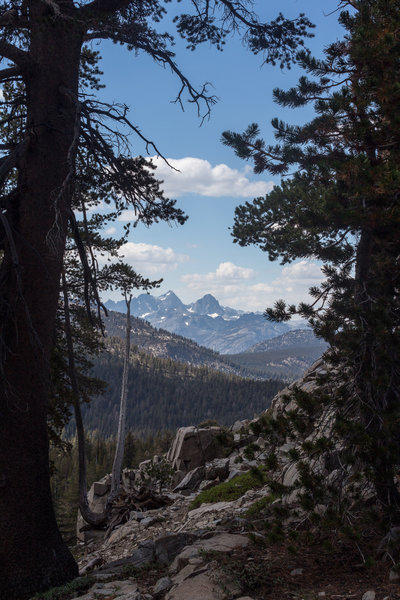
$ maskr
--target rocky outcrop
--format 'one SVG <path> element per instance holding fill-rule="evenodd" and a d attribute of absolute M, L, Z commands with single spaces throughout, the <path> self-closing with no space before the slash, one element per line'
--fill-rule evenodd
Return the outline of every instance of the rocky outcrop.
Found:
<path fill-rule="evenodd" d="M 224 431 L 217 427 L 204 428 L 188 427 L 179 429 L 168 455 L 179 481 L 172 490 L 163 489 L 163 494 L 170 498 L 167 504 L 151 510 L 141 509 L 130 510 L 127 522 L 118 525 L 102 543 L 92 541 L 92 550 L 81 561 L 81 572 L 92 572 L 96 567 L 99 574 L 119 573 L 122 568 L 131 567 L 140 568 L 153 563 L 165 569 L 162 577 L 150 587 L 135 587 L 125 582 L 117 596 L 120 600 L 210 600 L 253 599 L 240 595 L 242 591 L 232 584 L 210 554 L 217 552 L 229 554 L 247 552 L 249 523 L 248 510 L 255 502 L 270 496 L 273 507 L 289 515 L 281 522 L 284 527 L 297 527 L 306 515 L 299 501 L 299 469 L 294 458 L 296 452 L 301 452 L 303 443 L 331 433 L 334 416 L 331 409 L 318 405 L 309 428 L 296 437 L 284 428 L 271 437 L 263 427 L 267 419 L 279 419 L 300 410 L 295 399 L 298 390 L 308 392 L 320 389 L 319 378 L 326 368 L 320 360 L 307 372 L 302 380 L 288 387 L 275 398 L 270 409 L 253 421 L 236 422 L 230 435 L 231 453 L 226 457 L 227 445 L 223 445 Z M 190 505 L 198 491 L 239 476 L 253 468 L 265 465 L 272 452 L 276 458 L 276 466 L 268 472 L 269 482 L 244 492 L 235 500 L 201 504 L 197 509 Z M 322 475 L 328 481 L 332 481 L 338 468 L 335 456 L 340 450 L 340 445 L 316 458 L 309 458 L 309 465 L 312 472 Z M 124 474 L 124 486 L 135 486 L 148 467 L 160 463 L 156 457 L 134 471 Z M 108 483 L 107 477 L 93 485 L 91 497 L 98 507 L 103 505 Z M 98 585 L 78 600 L 93 600 L 102 596 Z M 277 499 L 271 492 L 274 488 L 274 484 L 287 486 L 287 493 Z M 314 510 L 322 515 L 327 507 L 321 503 Z M 265 531 L 251 533 L 264 541 Z M 111 596 L 109 584 L 104 584 L 106 592 Z"/>
<path fill-rule="evenodd" d="M 178 472 L 184 474 L 198 467 L 203 466 L 208 462 L 216 458 L 220 458 L 224 456 L 225 450 L 218 438 L 222 431 L 221 427 L 212 427 L 202 428 L 192 426 L 188 427 L 183 427 L 178 430 L 173 443 L 167 455 L 167 460 L 171 462 L 174 469 Z"/>

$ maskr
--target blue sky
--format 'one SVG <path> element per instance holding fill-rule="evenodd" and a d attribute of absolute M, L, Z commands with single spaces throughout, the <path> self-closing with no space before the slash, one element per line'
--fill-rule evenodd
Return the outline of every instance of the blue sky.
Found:
<path fill-rule="evenodd" d="M 259 176 L 253 174 L 250 165 L 235 157 L 232 150 L 220 144 L 221 133 L 227 129 L 241 131 L 251 122 L 258 122 L 262 128 L 264 137 L 272 141 L 270 121 L 275 115 L 295 124 L 312 117 L 312 109 L 298 111 L 284 110 L 272 102 L 273 87 L 288 88 L 296 82 L 300 73 L 297 69 L 280 71 L 279 67 L 261 66 L 262 58 L 249 53 L 237 36 L 228 40 L 223 53 L 207 45 L 191 53 L 177 38 L 176 51 L 178 64 L 195 85 L 200 86 L 206 81 L 213 83 L 212 91 L 219 99 L 210 116 L 201 127 L 194 106 L 186 103 L 184 112 L 173 102 L 179 89 L 179 83 L 174 75 L 153 63 L 148 57 L 131 53 L 119 46 L 105 42 L 95 47 L 101 51 L 106 88 L 100 93 L 103 100 L 125 102 L 130 108 L 130 119 L 181 172 L 176 174 L 157 158 L 157 176 L 164 181 L 164 189 L 190 217 L 184 226 L 170 226 L 162 222 L 149 228 L 142 226 L 135 228 L 124 251 L 125 259 L 141 274 L 155 279 L 163 277 L 164 281 L 156 295 L 171 289 L 185 302 L 191 302 L 207 293 L 213 293 L 222 304 L 246 310 L 263 310 L 275 300 L 282 297 L 292 301 L 305 299 L 308 287 L 320 280 L 320 267 L 312 262 L 301 261 L 285 267 L 269 262 L 264 254 L 256 248 L 243 248 L 233 243 L 229 230 L 233 222 L 234 209 L 240 203 L 266 193 L 279 180 L 266 173 Z M 316 55 L 321 55 L 323 47 L 342 35 L 337 20 L 337 2 L 332 0 L 283 0 L 279 1 L 254 0 L 254 8 L 262 20 L 272 19 L 281 11 L 285 16 L 294 17 L 303 11 L 316 24 L 315 37 L 307 44 Z M 146 150 L 138 138 L 132 137 L 132 153 L 146 155 Z M 110 231 L 116 236 L 124 222 L 120 222 Z M 108 294 L 105 298 L 119 299 L 118 292 Z"/>

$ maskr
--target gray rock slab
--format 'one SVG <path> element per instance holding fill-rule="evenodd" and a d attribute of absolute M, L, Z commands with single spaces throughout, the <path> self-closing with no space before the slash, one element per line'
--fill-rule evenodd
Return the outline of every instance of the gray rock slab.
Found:
<path fill-rule="evenodd" d="M 202 505 L 198 508 L 192 510 L 188 512 L 188 517 L 192 519 L 200 517 L 208 513 L 214 512 L 218 512 L 222 511 L 227 510 L 232 507 L 233 503 L 227 502 L 221 501 L 223 502 L 211 503 L 206 503 Z"/>
<path fill-rule="evenodd" d="M 237 420 L 239 421 L 235 421 L 231 428 L 231 431 L 235 433 L 240 431 L 242 429 L 248 425 L 249 421 L 247 420 L 241 420 L 243 421 Z"/>
<path fill-rule="evenodd" d="M 188 564 L 190 560 L 199 556 L 199 549 L 193 546 L 189 546 L 184 548 L 182 552 L 177 555 L 172 563 L 169 568 L 170 573 L 174 574 L 182 569 Z"/>
<path fill-rule="evenodd" d="M 198 536 L 194 534 L 186 532 L 180 532 L 182 533 L 171 534 L 157 538 L 154 543 L 155 545 L 154 551 L 155 559 L 158 563 L 164 566 L 168 566 L 178 554 L 182 551 L 184 547 L 190 545 L 196 540 Z"/>
<path fill-rule="evenodd" d="M 228 478 L 227 476 L 227 481 L 230 481 L 239 475 L 242 475 L 243 473 L 239 468 L 235 467 L 229 473 Z"/>
<path fill-rule="evenodd" d="M 165 600 L 223 600 L 225 595 L 220 587 L 210 579 L 207 573 L 201 573 L 201 574 L 186 580 L 172 588 L 165 597 Z"/>
<path fill-rule="evenodd" d="M 173 583 L 170 577 L 166 576 L 159 579 L 156 583 L 153 589 L 153 592 L 155 595 L 168 590 L 172 587 Z"/>
<path fill-rule="evenodd" d="M 129 516 L 130 520 L 135 520 L 140 521 L 145 518 L 146 518 L 146 513 L 145 513 L 141 511 L 132 510 L 131 512 L 130 510 Z"/>
<path fill-rule="evenodd" d="M 140 543 L 137 549 L 130 558 L 130 562 L 134 567 L 139 568 L 153 562 L 155 555 L 155 543 L 151 540 L 147 540 L 141 543 Z"/>
<path fill-rule="evenodd" d="M 362 600 L 375 600 L 376 592 L 372 590 L 368 590 L 370 591 L 365 592 L 362 597 Z"/>
<path fill-rule="evenodd" d="M 240 593 L 239 588 L 226 578 L 226 575 L 216 567 L 214 563 L 211 563 L 199 571 L 190 572 L 191 565 L 185 566 L 187 578 L 173 586 L 170 591 L 165 597 L 165 600 L 225 600 L 237 597 Z M 177 578 L 182 574 L 179 572 Z"/>
<path fill-rule="evenodd" d="M 229 473 L 229 466 L 230 462 L 228 457 L 224 459 L 216 459 L 210 463 L 207 463 L 205 469 L 205 479 L 209 480 L 213 480 L 218 478 L 220 481 L 224 481 L 228 477 Z"/>
<path fill-rule="evenodd" d="M 155 517 L 149 516 L 150 517 L 146 517 L 140 521 L 140 525 L 144 528 L 150 527 L 152 525 L 160 521 L 160 519 L 159 517 Z"/>
<path fill-rule="evenodd" d="M 177 486 L 173 490 L 175 493 L 185 491 L 192 491 L 196 489 L 205 476 L 205 468 L 202 466 L 200 466 L 187 473 Z"/>
<path fill-rule="evenodd" d="M 205 464 L 215 458 L 222 458 L 224 455 L 224 448 L 218 440 L 218 435 L 221 431 L 221 427 L 200 428 L 192 426 L 188 427 L 183 427 L 178 430 L 172 445 L 167 455 L 167 459 L 172 463 L 175 470 L 182 470 L 187 472 Z"/>

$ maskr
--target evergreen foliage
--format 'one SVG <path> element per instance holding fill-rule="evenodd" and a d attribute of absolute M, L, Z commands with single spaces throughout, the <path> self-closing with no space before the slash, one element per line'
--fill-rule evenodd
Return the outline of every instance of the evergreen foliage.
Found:
<path fill-rule="evenodd" d="M 253 160 L 255 171 L 287 175 L 290 168 L 296 171 L 264 198 L 258 198 L 237 208 L 233 233 L 236 242 L 243 246 L 254 244 L 266 252 L 271 260 L 281 259 L 282 264 L 301 258 L 323 261 L 324 283 L 310 290 L 312 302 L 288 306 L 283 299 L 266 311 L 267 318 L 285 321 L 295 313 L 307 318 L 318 336 L 327 340 L 332 348 L 324 356 L 335 367 L 325 379 L 335 380 L 336 439 L 344 439 L 348 451 L 343 455 L 372 481 L 389 526 L 400 521 L 400 496 L 395 479 L 399 462 L 400 444 L 398 429 L 400 414 L 400 264 L 400 193 L 400 128 L 399 105 L 400 51 L 400 2 L 396 0 L 355 0 L 340 2 L 340 21 L 346 32 L 343 39 L 328 45 L 323 59 L 317 59 L 302 50 L 296 60 L 306 71 L 297 86 L 287 91 L 274 90 L 274 98 L 279 105 L 293 108 L 313 103 L 316 115 L 311 122 L 298 126 L 287 125 L 278 119 L 273 120 L 276 143 L 270 146 L 261 138 L 258 126 L 254 123 L 242 134 L 225 132 L 222 139 L 243 158 Z M 308 488 L 316 486 L 303 464 L 301 478 Z M 308 427 L 306 414 L 296 423 L 292 414 L 294 428 Z"/>

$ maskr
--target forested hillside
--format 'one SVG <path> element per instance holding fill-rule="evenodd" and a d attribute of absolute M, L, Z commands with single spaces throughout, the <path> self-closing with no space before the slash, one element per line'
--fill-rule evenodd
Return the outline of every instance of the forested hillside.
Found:
<path fill-rule="evenodd" d="M 230 425 L 237 419 L 250 418 L 268 407 L 272 398 L 283 386 L 282 382 L 275 380 L 253 380 L 217 372 L 207 367 L 196 367 L 166 358 L 155 357 L 140 351 L 136 348 L 132 353 L 129 378 L 127 428 L 137 431 L 152 432 L 197 423 L 210 418 L 215 419 L 225 425 Z M 97 430 L 104 436 L 116 434 L 122 372 L 122 341 L 117 338 L 111 338 L 109 344 L 109 351 L 104 353 L 96 360 L 93 370 L 93 375 L 102 379 L 108 384 L 104 394 L 83 407 L 86 430 Z M 72 433 L 72 425 L 68 432 Z"/>
<path fill-rule="evenodd" d="M 190 363 L 198 366 L 205 365 L 217 370 L 242 375 L 240 366 L 231 365 L 219 353 L 198 344 L 194 341 L 188 338 L 172 333 L 161 328 L 156 328 L 143 319 L 131 316 L 131 337 L 132 343 L 142 350 L 155 356 Z M 105 321 L 106 330 L 109 336 L 124 338 L 125 336 L 126 318 L 124 314 L 114 311 L 110 311 Z"/>

